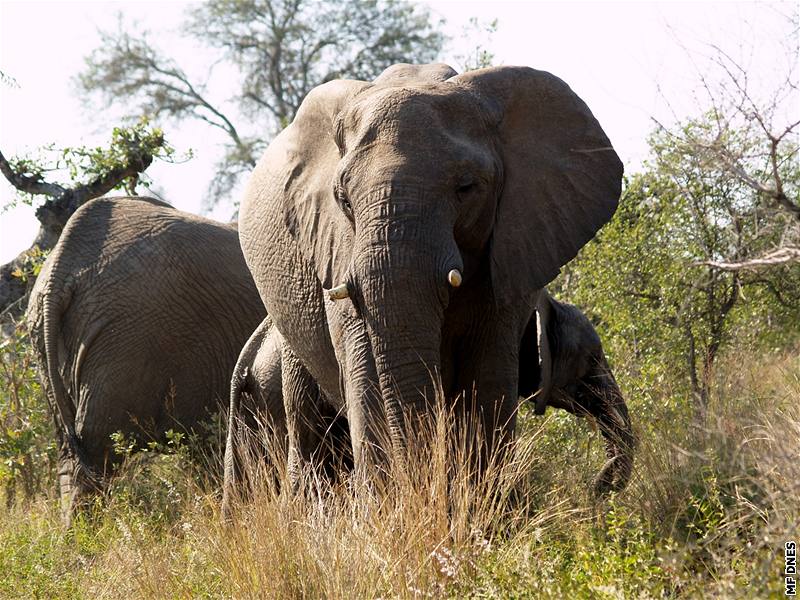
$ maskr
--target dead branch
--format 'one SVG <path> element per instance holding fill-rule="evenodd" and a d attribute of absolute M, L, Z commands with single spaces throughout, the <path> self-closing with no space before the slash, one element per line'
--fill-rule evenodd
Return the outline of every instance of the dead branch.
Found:
<path fill-rule="evenodd" d="M 745 270 L 757 270 L 795 262 L 800 262 L 800 248 L 789 247 L 791 248 L 782 248 L 766 254 L 760 257 L 738 262 L 710 261 L 700 261 L 691 263 L 696 266 L 708 266 L 719 270 L 735 272 Z"/>

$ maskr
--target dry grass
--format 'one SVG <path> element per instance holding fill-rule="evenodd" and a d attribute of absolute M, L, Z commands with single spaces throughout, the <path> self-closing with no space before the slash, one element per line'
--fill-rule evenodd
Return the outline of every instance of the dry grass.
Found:
<path fill-rule="evenodd" d="M 565 597 L 781 597 L 782 543 L 800 531 L 798 440 L 800 435 L 800 360 L 794 353 L 755 367 L 751 361 L 730 359 L 720 370 L 706 428 L 693 428 L 670 404 L 686 401 L 663 390 L 649 390 L 648 415 L 639 412 L 635 392 L 629 399 L 640 437 L 634 478 L 627 490 L 608 502 L 596 504 L 590 499 L 590 482 L 603 460 L 599 434 L 567 415 L 551 415 L 545 420 L 523 413 L 520 439 L 510 460 L 489 465 L 478 483 L 468 467 L 467 445 L 453 433 L 452 418 L 441 416 L 437 430 L 419 437 L 404 468 L 393 468 L 386 490 L 378 491 L 349 479 L 333 485 L 309 472 L 305 494 L 278 494 L 265 477 L 249 501 L 238 504 L 232 526 L 220 520 L 218 492 L 188 473 L 181 453 L 131 462 L 107 499 L 66 533 L 60 530 L 52 498 L 0 513 L 0 596 L 191 598 L 196 597 L 268 598 Z"/>

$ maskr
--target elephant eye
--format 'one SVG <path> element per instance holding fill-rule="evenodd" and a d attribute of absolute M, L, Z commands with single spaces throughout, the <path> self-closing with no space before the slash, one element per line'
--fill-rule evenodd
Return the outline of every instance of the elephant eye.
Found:
<path fill-rule="evenodd" d="M 346 216 L 352 221 L 354 217 L 353 218 L 353 213 L 352 206 L 346 192 L 341 184 L 337 184 L 334 191 L 336 199 Z"/>
<path fill-rule="evenodd" d="M 478 187 L 478 182 L 471 178 L 466 178 L 460 182 L 456 189 L 456 193 L 460 200 L 464 200 L 468 195 L 475 191 Z"/>

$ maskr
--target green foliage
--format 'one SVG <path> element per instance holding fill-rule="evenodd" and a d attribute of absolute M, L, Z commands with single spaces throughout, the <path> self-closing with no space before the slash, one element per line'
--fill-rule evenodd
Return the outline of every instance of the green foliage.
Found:
<path fill-rule="evenodd" d="M 115 452 L 126 459 L 121 468 L 121 476 L 114 479 L 110 493 L 115 502 L 146 516 L 152 525 L 170 523 L 184 500 L 187 484 L 192 479 L 185 477 L 187 473 L 197 474 L 200 470 L 192 460 L 192 453 L 186 439 L 186 433 L 170 430 L 166 434 L 166 441 L 150 441 L 144 449 L 138 450 L 138 443 L 119 432 L 111 435 Z"/>
<path fill-rule="evenodd" d="M 49 250 L 41 250 L 38 246 L 34 246 L 25 254 L 21 264 L 14 269 L 11 273 L 12 276 L 20 279 L 24 284 L 31 280 L 35 280 L 38 276 L 49 253 Z"/>
<path fill-rule="evenodd" d="M 52 485 L 55 475 L 56 444 L 52 421 L 44 395 L 39 384 L 27 338 L 19 326 L 14 335 L 0 343 L 0 485 L 4 491 L 5 501 L 10 506 L 21 491 L 24 499 L 30 501 L 33 497 Z"/>
<path fill-rule="evenodd" d="M 683 243 L 669 233 L 677 213 L 670 209 L 677 205 L 677 194 L 669 183 L 648 175 L 641 175 L 627 181 L 617 212 L 611 222 L 582 250 L 577 259 L 568 265 L 554 288 L 584 309 L 598 328 L 607 351 L 613 359 L 625 354 L 625 349 L 631 349 L 627 357 L 645 369 L 644 376 L 651 381 L 659 375 L 658 360 L 667 353 L 674 355 L 675 346 L 680 344 L 680 333 L 670 326 L 683 304 L 682 292 L 674 285 L 683 272 L 682 262 L 674 254 L 683 252 Z"/>
<path fill-rule="evenodd" d="M 481 557 L 475 573 L 458 597 L 463 594 L 480 598 L 513 597 L 574 598 L 606 598 L 658 596 L 670 587 L 661 565 L 661 545 L 639 515 L 629 513 L 624 507 L 612 506 L 604 515 L 600 515 L 595 526 L 590 521 L 572 523 L 573 531 L 569 534 L 552 536 L 542 532 L 510 555 L 501 545 Z"/>
<path fill-rule="evenodd" d="M 726 272 L 708 265 L 708 261 L 756 256 L 778 243 L 789 216 L 764 209 L 765 197 L 724 169 L 717 168 L 693 154 L 675 137 L 661 130 L 650 139 L 656 164 L 646 164 L 643 172 L 628 177 L 616 215 L 567 267 L 553 289 L 585 310 L 597 326 L 613 364 L 622 370 L 626 384 L 646 386 L 667 377 L 681 394 L 691 393 L 703 405 L 707 403 L 708 387 L 715 359 L 737 338 L 760 348 L 783 347 L 800 336 L 800 264 L 778 266 L 766 271 Z M 689 136 L 710 125 L 701 120 L 685 126 Z M 795 171 L 787 187 L 800 182 L 800 173 Z M 748 151 L 742 140 L 741 152 Z"/>
<path fill-rule="evenodd" d="M 0 516 L 0 595 L 4 598 L 80 598 L 79 585 L 79 574 L 80 563 L 76 560 L 79 556 L 69 536 L 64 536 L 58 525 L 57 516 L 39 503 L 36 511 L 27 514 L 12 510 Z"/>
<path fill-rule="evenodd" d="M 90 181 L 102 177 L 113 170 L 122 169 L 127 165 L 140 161 L 142 156 L 149 156 L 169 161 L 174 157 L 174 149 L 166 143 L 162 129 L 151 125 L 149 119 L 143 116 L 133 126 L 113 128 L 110 144 L 106 147 L 87 148 L 83 147 L 66 148 L 61 151 L 61 161 L 58 168 L 65 168 L 71 181 Z M 140 182 L 147 188 L 149 182 L 145 179 Z M 130 182 L 125 182 L 126 189 L 130 189 Z"/>
<path fill-rule="evenodd" d="M 56 180 L 48 180 L 47 185 L 53 184 L 64 189 L 90 185 L 111 176 L 117 172 L 124 172 L 132 165 L 149 164 L 150 157 L 169 162 L 175 161 L 175 150 L 166 142 L 162 129 L 152 126 L 148 118 L 142 118 L 131 126 L 113 128 L 110 142 L 107 146 L 88 147 L 83 146 L 60 148 L 50 145 L 38 149 L 33 156 L 18 156 L 9 160 L 9 164 L 15 173 L 34 182 L 45 184 L 45 176 L 56 175 Z M 123 189 L 133 194 L 137 185 L 149 186 L 150 180 L 140 172 L 122 179 L 111 189 Z M 38 193 L 20 192 L 10 203 L 3 207 L 3 212 L 20 204 L 35 205 Z"/>
<path fill-rule="evenodd" d="M 495 55 L 491 48 L 493 36 L 497 32 L 498 24 L 498 19 L 484 22 L 479 21 L 477 17 L 471 17 L 463 30 L 461 37 L 462 44 L 470 48 L 468 52 L 456 57 L 459 63 L 460 71 L 464 72 L 493 66 L 495 59 Z"/>

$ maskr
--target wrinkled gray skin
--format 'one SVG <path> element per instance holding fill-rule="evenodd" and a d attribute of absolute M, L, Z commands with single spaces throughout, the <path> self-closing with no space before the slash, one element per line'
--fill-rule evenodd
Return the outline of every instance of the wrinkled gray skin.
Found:
<path fill-rule="evenodd" d="M 113 466 L 122 459 L 114 453 L 110 435 L 118 430 L 142 443 L 162 439 L 165 430 L 188 430 L 227 403 L 231 373 L 244 342 L 266 313 L 242 257 L 235 228 L 179 211 L 159 201 L 146 198 L 100 198 L 86 204 L 73 215 L 43 267 L 31 295 L 26 319 L 42 369 L 43 385 L 52 408 L 60 441 L 59 482 L 65 519 L 69 522 L 75 505 L 87 495 L 102 489 Z"/>
<path fill-rule="evenodd" d="M 547 406 L 566 410 L 580 417 L 589 415 L 595 419 L 605 440 L 608 459 L 595 480 L 594 492 L 599 496 L 623 489 L 630 478 L 634 457 L 634 441 L 628 410 L 605 356 L 600 339 L 588 318 L 574 306 L 559 302 L 543 291 L 537 304 L 538 317 L 531 318 L 521 343 L 518 387 L 520 396 L 536 403 L 536 413 L 543 414 Z M 239 358 L 232 383 L 228 435 L 225 453 L 225 477 L 223 491 L 223 515 L 230 518 L 232 497 L 243 487 L 241 464 L 252 464 L 241 453 L 255 452 L 243 435 L 260 428 L 251 415 L 269 414 L 269 422 L 278 425 L 269 433 L 281 442 L 286 436 L 286 425 L 279 415 L 282 408 L 280 355 L 283 338 L 268 318 L 256 331 L 245 346 Z M 323 429 L 317 432 L 317 447 L 328 448 L 346 456 L 349 450 L 346 423 L 339 421 L 332 427 L 330 421 L 318 420 Z M 319 444 L 327 436 L 329 443 Z"/>
<path fill-rule="evenodd" d="M 446 65 L 393 65 L 374 82 L 332 81 L 314 89 L 304 101 L 294 121 L 271 144 L 254 171 L 240 209 L 239 234 L 245 258 L 270 315 L 284 339 L 282 347 L 282 389 L 287 418 L 290 474 L 314 458 L 308 430 L 321 410 L 347 415 L 356 469 L 370 475 L 383 468 L 390 451 L 404 448 L 408 428 L 430 415 L 432 390 L 440 384 L 448 402 L 477 389 L 476 403 L 457 403 L 455 408 L 474 414 L 483 425 L 487 452 L 511 439 L 515 428 L 520 344 L 541 290 L 613 214 L 621 190 L 622 164 L 589 109 L 561 80 L 547 73 L 523 67 L 488 68 L 458 75 Z M 332 301 L 324 291 L 346 283 L 350 298 Z M 447 275 L 454 268 L 464 275 L 459 288 L 449 286 Z"/>
<path fill-rule="evenodd" d="M 283 460 L 287 455 L 287 419 L 301 415 L 286 415 L 283 401 L 281 360 L 284 340 L 268 315 L 244 345 L 232 375 L 226 445 L 224 459 L 223 514 L 229 518 L 233 495 L 242 492 L 248 494 L 250 485 L 256 475 L 247 470 L 272 459 Z M 331 480 L 352 469 L 349 429 L 345 417 L 330 410 L 330 404 L 319 397 L 321 390 L 315 388 L 308 391 L 314 394 L 314 418 L 303 430 L 308 437 L 304 441 L 314 459 L 316 465 L 322 467 Z"/>

